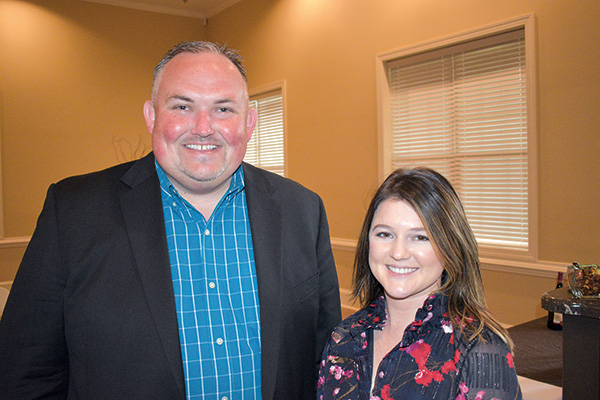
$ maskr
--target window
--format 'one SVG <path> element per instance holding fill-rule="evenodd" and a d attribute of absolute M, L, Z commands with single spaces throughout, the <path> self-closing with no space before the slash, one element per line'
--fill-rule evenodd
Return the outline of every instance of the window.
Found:
<path fill-rule="evenodd" d="M 385 175 L 397 168 L 423 165 L 436 169 L 450 180 L 461 197 L 471 225 L 483 252 L 483 248 L 518 252 L 530 259 L 532 234 L 535 238 L 535 217 L 532 190 L 532 181 L 535 174 L 531 155 L 535 128 L 531 95 L 533 82 L 529 54 L 526 45 L 526 18 L 506 24 L 435 43 L 382 57 L 382 67 L 385 79 L 385 97 L 383 114 L 383 170 Z"/>
<path fill-rule="evenodd" d="M 256 108 L 258 115 L 258 120 L 252 137 L 248 145 L 244 161 L 261 168 L 278 174 L 283 176 L 285 174 L 284 153 L 284 128 L 283 105 L 283 92 L 281 84 L 276 87 L 271 87 L 252 92 L 250 98 L 250 106 Z"/>

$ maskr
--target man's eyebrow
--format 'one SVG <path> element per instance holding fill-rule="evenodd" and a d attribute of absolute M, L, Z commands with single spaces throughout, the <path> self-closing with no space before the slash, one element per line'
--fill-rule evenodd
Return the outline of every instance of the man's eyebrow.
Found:
<path fill-rule="evenodd" d="M 192 103 L 194 102 L 192 98 L 182 95 L 172 95 L 167 98 L 167 101 L 171 101 L 176 100 Z M 233 103 L 237 102 L 234 99 L 230 98 L 223 98 L 215 101 L 214 104 L 226 104 Z"/>
<path fill-rule="evenodd" d="M 178 100 L 192 103 L 193 101 L 192 99 L 186 96 L 180 95 L 173 95 L 167 98 L 167 101 Z"/>
<path fill-rule="evenodd" d="M 220 99 L 216 101 L 215 100 L 215 105 L 216 104 L 235 103 L 235 100 L 230 98 L 222 98 L 224 99 Z"/>

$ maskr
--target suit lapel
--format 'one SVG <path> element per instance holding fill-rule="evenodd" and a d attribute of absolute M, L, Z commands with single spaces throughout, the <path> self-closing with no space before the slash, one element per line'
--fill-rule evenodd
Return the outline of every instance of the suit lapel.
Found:
<path fill-rule="evenodd" d="M 164 221 L 159 182 L 155 172 L 153 155 L 148 155 L 134 164 L 130 170 L 122 177 L 122 181 L 130 187 L 120 195 L 122 210 L 127 230 L 146 297 L 147 303 L 153 318 L 156 330 L 161 340 L 165 354 L 172 371 L 182 399 L 185 398 L 185 389 L 178 326 L 166 236 L 164 228 Z"/>
<path fill-rule="evenodd" d="M 281 291 L 282 229 L 281 206 L 279 202 L 273 199 L 272 194 L 273 188 L 258 169 L 243 163 L 246 196 L 252 236 L 259 295 L 261 326 L 261 379 L 263 399 L 272 399 L 274 394 L 280 342 L 281 302 L 283 298 Z"/>

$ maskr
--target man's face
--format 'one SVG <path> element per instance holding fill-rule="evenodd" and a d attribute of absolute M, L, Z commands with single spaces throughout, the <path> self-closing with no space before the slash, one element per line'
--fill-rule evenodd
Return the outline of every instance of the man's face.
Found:
<path fill-rule="evenodd" d="M 256 122 L 256 110 L 249 109 L 246 83 L 237 69 L 226 57 L 214 53 L 206 52 L 197 54 L 183 53 L 176 56 L 166 64 L 157 79 L 154 103 L 148 101 L 144 106 L 144 116 L 149 130 L 152 135 L 153 152 L 158 162 L 165 171 L 171 182 L 181 192 L 193 194 L 205 194 L 226 189 L 232 175 L 242 162 L 249 141 Z"/>

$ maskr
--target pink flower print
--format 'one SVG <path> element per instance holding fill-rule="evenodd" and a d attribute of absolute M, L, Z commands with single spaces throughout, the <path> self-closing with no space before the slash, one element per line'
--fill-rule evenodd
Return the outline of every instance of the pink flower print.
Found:
<path fill-rule="evenodd" d="M 325 381 L 325 377 L 324 376 L 320 376 L 318 380 L 318 385 L 319 389 L 323 385 Z"/>
<path fill-rule="evenodd" d="M 372 396 L 374 395 L 370 396 L 370 400 L 380 400 L 382 399 L 378 396 Z"/>
<path fill-rule="evenodd" d="M 382 379 L 383 379 L 385 375 L 383 371 L 380 371 L 378 375 L 379 378 Z"/>
<path fill-rule="evenodd" d="M 332 338 L 336 344 L 340 342 L 342 338 L 342 336 L 338 333 L 335 330 L 331 335 Z"/>
<path fill-rule="evenodd" d="M 340 389 L 339 387 L 337 388 L 335 388 L 333 392 L 334 395 L 337 395 L 339 393 Z"/>
<path fill-rule="evenodd" d="M 441 325 L 442 325 L 442 329 L 444 332 L 445 333 L 450 334 L 448 333 L 453 333 L 453 329 L 452 325 L 449 321 L 445 320 L 442 320 Z"/>
<path fill-rule="evenodd" d="M 433 317 L 433 313 L 429 312 L 427 316 L 423 321 L 423 322 L 427 322 L 428 321 Z"/>
<path fill-rule="evenodd" d="M 461 382 L 459 385 L 459 389 L 460 393 L 459 394 L 456 398 L 456 400 L 466 400 L 466 398 L 465 394 L 467 394 L 469 390 L 465 382 Z"/>
<path fill-rule="evenodd" d="M 506 356 L 507 362 L 510 368 L 514 368 L 514 362 L 512 353 L 508 352 Z"/>
<path fill-rule="evenodd" d="M 477 393 L 475 399 L 473 400 L 482 400 L 485 393 L 485 391 L 481 391 Z"/>
<path fill-rule="evenodd" d="M 368 345 L 366 338 L 366 332 L 362 332 L 361 335 L 362 340 L 363 338 L 362 349 L 366 349 Z"/>
<path fill-rule="evenodd" d="M 343 369 L 337 365 L 330 367 L 330 374 L 334 376 L 336 380 L 340 380 L 342 378 L 343 374 Z"/>

